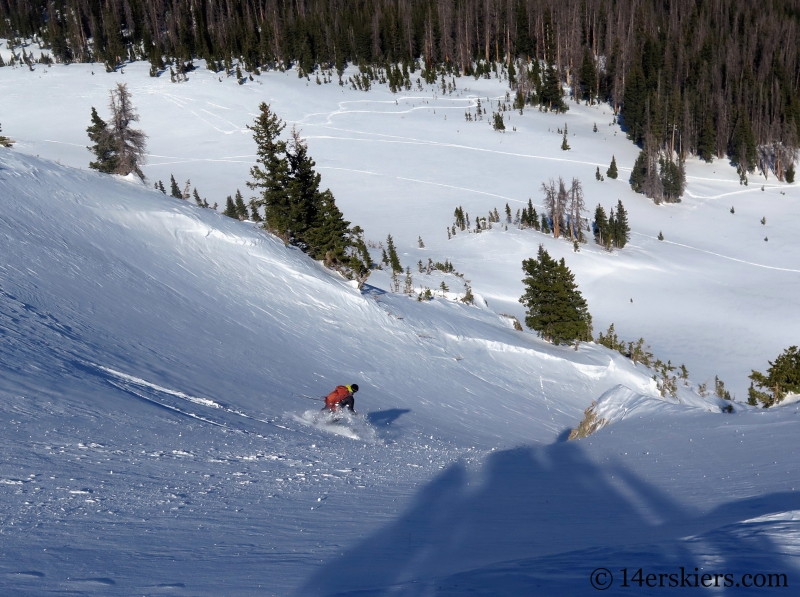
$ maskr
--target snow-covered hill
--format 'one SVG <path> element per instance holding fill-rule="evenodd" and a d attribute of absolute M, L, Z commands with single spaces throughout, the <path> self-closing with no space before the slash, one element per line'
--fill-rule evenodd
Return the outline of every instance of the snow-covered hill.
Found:
<path fill-rule="evenodd" d="M 714 165 L 690 164 L 690 197 L 679 206 L 657 207 L 628 192 L 623 181 L 591 184 L 593 196 L 608 207 L 623 197 L 635 232 L 631 248 L 611 255 L 588 244 L 576 255 L 567 243 L 513 228 L 447 239 L 444 230 L 459 203 L 474 215 L 528 200 L 545 177 L 580 175 L 588 183 L 598 162 L 632 163 L 635 150 L 622 139 L 590 131 L 603 108 L 574 107 L 568 115 L 573 151 L 563 157 L 551 114 L 511 115 L 520 134 L 497 135 L 484 123 L 457 121 L 478 95 L 502 95 L 498 81 L 478 81 L 472 97 L 393 97 L 381 88 L 366 95 L 273 72 L 241 87 L 201 69 L 186 84 L 172 85 L 132 64 L 123 75 L 91 74 L 91 64 L 29 70 L 0 68 L 3 131 L 20 142 L 13 150 L 0 149 L 0 354 L 0 593 L 20 595 L 457 595 L 584 594 L 592 571 L 605 566 L 616 576 L 610 594 L 622 594 L 620 568 L 666 574 L 697 569 L 722 574 L 787 573 L 792 587 L 800 577 L 798 404 L 765 411 L 737 404 L 732 414 L 721 413 L 722 401 L 701 398 L 692 390 L 716 372 L 742 386 L 750 366 L 763 366 L 796 337 L 797 249 L 792 227 L 799 217 L 794 187 L 731 187 L 727 165 L 713 182 L 701 180 Z M 106 90 L 121 76 L 130 84 L 151 142 L 150 179 L 190 178 L 211 203 L 243 187 L 253 145 L 244 127 L 261 99 L 304 128 L 313 154 L 345 215 L 377 242 L 391 232 L 401 247 L 403 265 L 451 259 L 480 296 L 475 307 L 440 298 L 424 303 L 388 291 L 389 279 L 376 272 L 366 293 L 256 227 L 163 195 L 146 186 L 84 170 L 89 105 L 103 106 Z M 688 364 L 694 383 L 673 398 L 661 399 L 649 371 L 600 346 L 558 347 L 515 329 L 503 312 L 522 316 L 520 262 L 542 242 L 572 268 L 600 329 L 612 321 L 626 340 L 644 335 L 659 357 Z M 358 420 L 350 426 L 315 425 L 316 398 L 341 383 L 355 383 Z M 609 426 L 579 442 L 564 442 L 591 402 Z M 415 274 L 415 283 L 435 287 L 439 278 Z M 768 217 L 769 242 L 763 242 L 760 215 Z"/>

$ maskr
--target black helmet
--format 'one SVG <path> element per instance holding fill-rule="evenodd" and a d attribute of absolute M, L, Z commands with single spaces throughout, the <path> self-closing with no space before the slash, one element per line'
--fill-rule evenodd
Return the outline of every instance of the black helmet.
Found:
<path fill-rule="evenodd" d="M 351 384 L 350 387 L 353 393 L 357 392 L 359 388 L 357 384 Z"/>

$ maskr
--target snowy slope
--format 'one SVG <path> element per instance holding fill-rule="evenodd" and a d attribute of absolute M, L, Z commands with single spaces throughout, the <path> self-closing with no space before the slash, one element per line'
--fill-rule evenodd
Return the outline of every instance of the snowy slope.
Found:
<path fill-rule="evenodd" d="M 224 206 L 225 197 L 244 187 L 255 155 L 252 138 L 245 125 L 252 122 L 259 102 L 266 100 L 289 125 L 296 124 L 308 139 L 310 152 L 347 218 L 365 228 L 367 237 L 377 242 L 393 234 L 405 265 L 450 259 L 495 310 L 522 317 L 520 263 L 544 243 L 552 255 L 565 257 L 589 303 L 597 332 L 614 323 L 619 336 L 629 341 L 644 337 L 659 358 L 686 365 L 697 383 L 711 384 L 717 374 L 739 400 L 745 400 L 750 369 L 765 369 L 768 361 L 796 342 L 800 328 L 794 315 L 800 294 L 800 253 L 795 232 L 800 222 L 800 197 L 795 186 L 752 175 L 749 187 L 739 186 L 737 172 L 724 160 L 710 164 L 689 160 L 687 193 L 680 205 L 658 206 L 631 191 L 625 179 L 638 151 L 613 122 L 609 106 L 575 106 L 562 115 L 508 112 L 508 133 L 493 133 L 487 119 L 508 90 L 506 82 L 460 77 L 455 94 L 442 96 L 438 88 L 392 94 L 382 85 L 367 93 L 299 78 L 294 71 L 266 73 L 243 85 L 207 70 L 201 61 L 186 83 L 172 84 L 167 77 L 149 78 L 146 63 L 127 65 L 121 73 L 105 74 L 98 64 L 0 69 L 1 117 L 5 133 L 18 140 L 17 150 L 86 169 L 91 155 L 85 150 L 91 105 L 107 116 L 108 91 L 118 80 L 128 84 L 149 140 L 150 161 L 145 170 L 151 182 L 190 179 L 204 198 Z M 509 203 L 514 212 L 530 199 L 539 203 L 541 182 L 560 176 L 582 180 L 590 211 L 600 202 L 607 211 L 622 198 L 633 230 L 630 247 L 612 255 L 590 244 L 574 255 L 571 245 L 531 231 L 493 231 L 486 235 L 460 235 L 448 242 L 445 232 L 456 206 L 462 205 L 472 218 Z M 604 172 L 614 154 L 622 172 L 618 180 L 594 181 L 596 166 Z M 465 122 L 464 111 L 472 111 L 479 98 L 489 113 L 481 122 Z M 559 128 L 569 125 L 571 152 L 561 152 Z M 432 287 L 440 282 L 416 275 L 415 285 Z M 426 249 L 416 247 L 420 235 Z M 655 240 L 661 230 L 666 240 Z"/>
<path fill-rule="evenodd" d="M 426 304 L 398 295 L 363 296 L 350 284 L 253 227 L 113 177 L 78 171 L 5 150 L 0 156 L 2 282 L 3 448 L 10 456 L 1 467 L 6 542 L 15 553 L 3 562 L 11 583 L 28 567 L 46 576 L 31 592 L 69 588 L 77 557 L 84 578 L 118 579 L 122 594 L 130 590 L 138 566 L 151 566 L 165 584 L 175 569 L 151 563 L 178 538 L 184 549 L 208 549 L 195 563 L 210 572 L 241 547 L 243 528 L 260 555 L 267 549 L 304 552 L 291 567 L 281 556 L 259 581 L 278 594 L 307 574 L 316 549 L 329 556 L 339 541 L 350 541 L 387 517 L 387 502 L 405 503 L 414 486 L 457 459 L 475 460 L 488 450 L 564 436 L 590 400 L 619 383 L 654 396 L 654 383 L 624 357 L 587 344 L 578 351 L 546 344 L 531 334 L 518 332 L 492 311 L 439 299 Z M 319 396 L 337 383 L 360 384 L 357 406 L 368 422 L 357 442 L 308 425 L 303 413 L 320 407 L 300 395 Z M 129 569 L 109 564 L 104 554 L 119 560 L 120 548 L 143 558 Z M 124 546 L 107 530 L 125 529 Z M 210 580 L 200 574 L 192 591 Z M 53 549 L 62 550 L 56 561 L 48 558 Z"/>
<path fill-rule="evenodd" d="M 241 87 L 201 69 L 184 85 L 147 77 L 142 65 L 127 66 L 125 74 L 91 74 L 92 64 L 36 70 L 0 69 L 3 132 L 20 141 L 13 151 L 0 150 L 0 445 L 6 457 L 0 464 L 0 588 L 4 594 L 405 595 L 518 594 L 589 592 L 588 575 L 596 567 L 707 568 L 722 572 L 785 572 L 798 577 L 797 403 L 766 412 L 739 405 L 731 415 L 683 386 L 677 399 L 661 400 L 648 371 L 599 346 L 555 347 L 514 329 L 500 311 L 522 316 L 520 262 L 542 242 L 573 269 L 600 329 L 612 321 L 626 340 L 644 335 L 660 358 L 686 363 L 696 384 L 717 373 L 741 396 L 746 374 L 796 340 L 797 246 L 792 233 L 799 205 L 794 187 L 738 187 L 728 166 L 690 164 L 690 196 L 679 206 L 659 207 L 629 193 L 623 181 L 593 184 L 594 163 L 632 163 L 636 150 L 614 133 L 590 133 L 603 108 L 573 107 L 568 115 L 573 151 L 563 157 L 554 115 L 511 114 L 519 134 L 495 135 L 486 123 L 463 122 L 467 94 L 497 97 L 505 92 L 498 81 L 458 80 L 476 89 L 451 98 L 392 96 L 380 88 L 366 95 L 273 72 Z M 403 264 L 450 258 L 487 303 L 469 306 L 440 298 L 425 304 L 391 293 L 359 293 L 352 285 L 255 228 L 122 180 L 41 160 L 35 154 L 84 169 L 89 106 L 103 107 L 107 90 L 120 77 L 130 84 L 151 142 L 150 179 L 189 178 L 212 203 L 243 187 L 254 149 L 244 124 L 251 121 L 258 101 L 271 101 L 286 119 L 301 123 L 314 156 L 345 215 L 377 242 L 391 232 L 401 247 Z M 578 175 L 607 208 L 622 196 L 635 232 L 630 250 L 609 254 L 586 245 L 575 255 L 569 245 L 530 231 L 499 230 L 447 240 L 444 230 L 459 203 L 474 215 L 533 198 L 542 179 Z M 310 425 L 316 398 L 340 382 L 360 384 L 356 405 L 363 417 L 352 440 L 340 428 Z M 562 443 L 591 401 L 612 425 L 579 442 Z M 415 275 L 417 286 L 457 285 L 457 278 Z M 378 272 L 369 283 L 388 289 L 389 279 Z"/>

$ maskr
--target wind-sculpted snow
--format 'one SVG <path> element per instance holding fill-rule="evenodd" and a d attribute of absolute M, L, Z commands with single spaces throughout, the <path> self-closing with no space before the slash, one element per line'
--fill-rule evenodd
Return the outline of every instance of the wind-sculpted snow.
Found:
<path fill-rule="evenodd" d="M 680 206 L 657 206 L 630 194 L 624 180 L 590 183 L 597 163 L 632 164 L 637 150 L 623 139 L 607 107 L 573 106 L 567 115 L 509 113 L 520 134 L 495 134 L 486 122 L 465 123 L 463 109 L 506 92 L 496 80 L 460 79 L 458 93 L 444 99 L 430 91 L 392 96 L 380 87 L 366 96 L 334 85 L 315 87 L 293 73 L 267 73 L 241 86 L 201 68 L 180 86 L 147 75 L 147 64 L 129 65 L 123 73 L 91 75 L 94 65 L 37 66 L 0 69 L 4 132 L 19 141 L 12 151 L 0 149 L 0 435 L 0 593 L 18 595 L 461 595 L 584 594 L 594 567 L 704 568 L 722 572 L 786 571 L 797 584 L 798 403 L 767 411 L 741 404 L 747 373 L 794 341 L 797 200 L 787 185 L 741 188 L 727 166 L 688 163 L 691 194 Z M 376 243 L 392 232 L 416 288 L 431 287 L 436 299 L 422 302 L 390 291 L 388 272 L 376 270 L 363 290 L 256 227 L 151 190 L 154 180 L 188 179 L 211 204 L 242 188 L 255 153 L 247 128 L 260 101 L 268 101 L 289 122 L 302 122 L 311 151 L 345 215 Z M 677 396 L 660 396 L 652 371 L 593 343 L 556 347 L 511 324 L 522 317 L 520 263 L 541 244 L 567 261 L 588 301 L 598 331 L 613 321 L 624 341 L 644 336 L 659 358 L 688 365 L 689 385 L 678 382 Z M 537 201 L 538 184 L 556 175 L 582 177 L 590 204 L 623 198 L 636 234 L 626 251 L 609 253 L 589 243 L 574 254 L 572 244 L 502 224 L 479 234 L 444 234 L 457 204 L 475 215 Z M 147 185 L 71 168 L 27 153 L 86 168 L 85 130 L 91 105 L 102 107 L 115 80 L 128 81 L 152 148 Z M 338 384 L 356 382 L 356 417 L 345 422 L 324 420 L 319 399 Z M 593 400 L 611 424 L 579 442 L 564 441 Z M 731 414 L 721 412 L 728 402 L 694 392 L 718 372 L 738 397 Z M 429 260 L 451 261 L 464 278 L 415 269 Z M 571 153 L 559 151 L 561 120 L 569 119 Z M 475 305 L 460 303 L 465 279 L 474 287 Z"/>

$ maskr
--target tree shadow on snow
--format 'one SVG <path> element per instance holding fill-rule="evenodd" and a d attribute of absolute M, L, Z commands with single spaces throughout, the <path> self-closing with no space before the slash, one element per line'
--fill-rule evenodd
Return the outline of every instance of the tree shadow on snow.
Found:
<path fill-rule="evenodd" d="M 503 596 L 569 594 L 592 594 L 590 575 L 595 568 L 607 568 L 614 576 L 614 584 L 603 595 L 628 594 L 648 587 L 635 584 L 623 589 L 621 568 L 628 568 L 629 579 L 641 567 L 644 573 L 675 573 L 679 584 L 682 566 L 685 573 L 733 574 L 736 580 L 744 573 L 787 573 L 791 587 L 800 580 L 798 557 L 788 555 L 766 532 L 775 522 L 742 522 L 771 513 L 800 509 L 800 495 L 789 491 L 728 502 L 702 514 L 685 507 L 614 462 L 600 466 L 588 459 L 578 443 L 563 443 L 542 447 L 526 447 L 494 453 L 488 457 L 479 479 L 459 463 L 451 466 L 421 490 L 410 507 L 393 522 L 319 569 L 299 591 L 302 596 L 455 595 Z M 753 594 L 754 589 L 716 589 L 715 594 Z M 682 594 L 691 588 L 672 588 Z M 717 580 L 724 587 L 724 577 Z"/>

